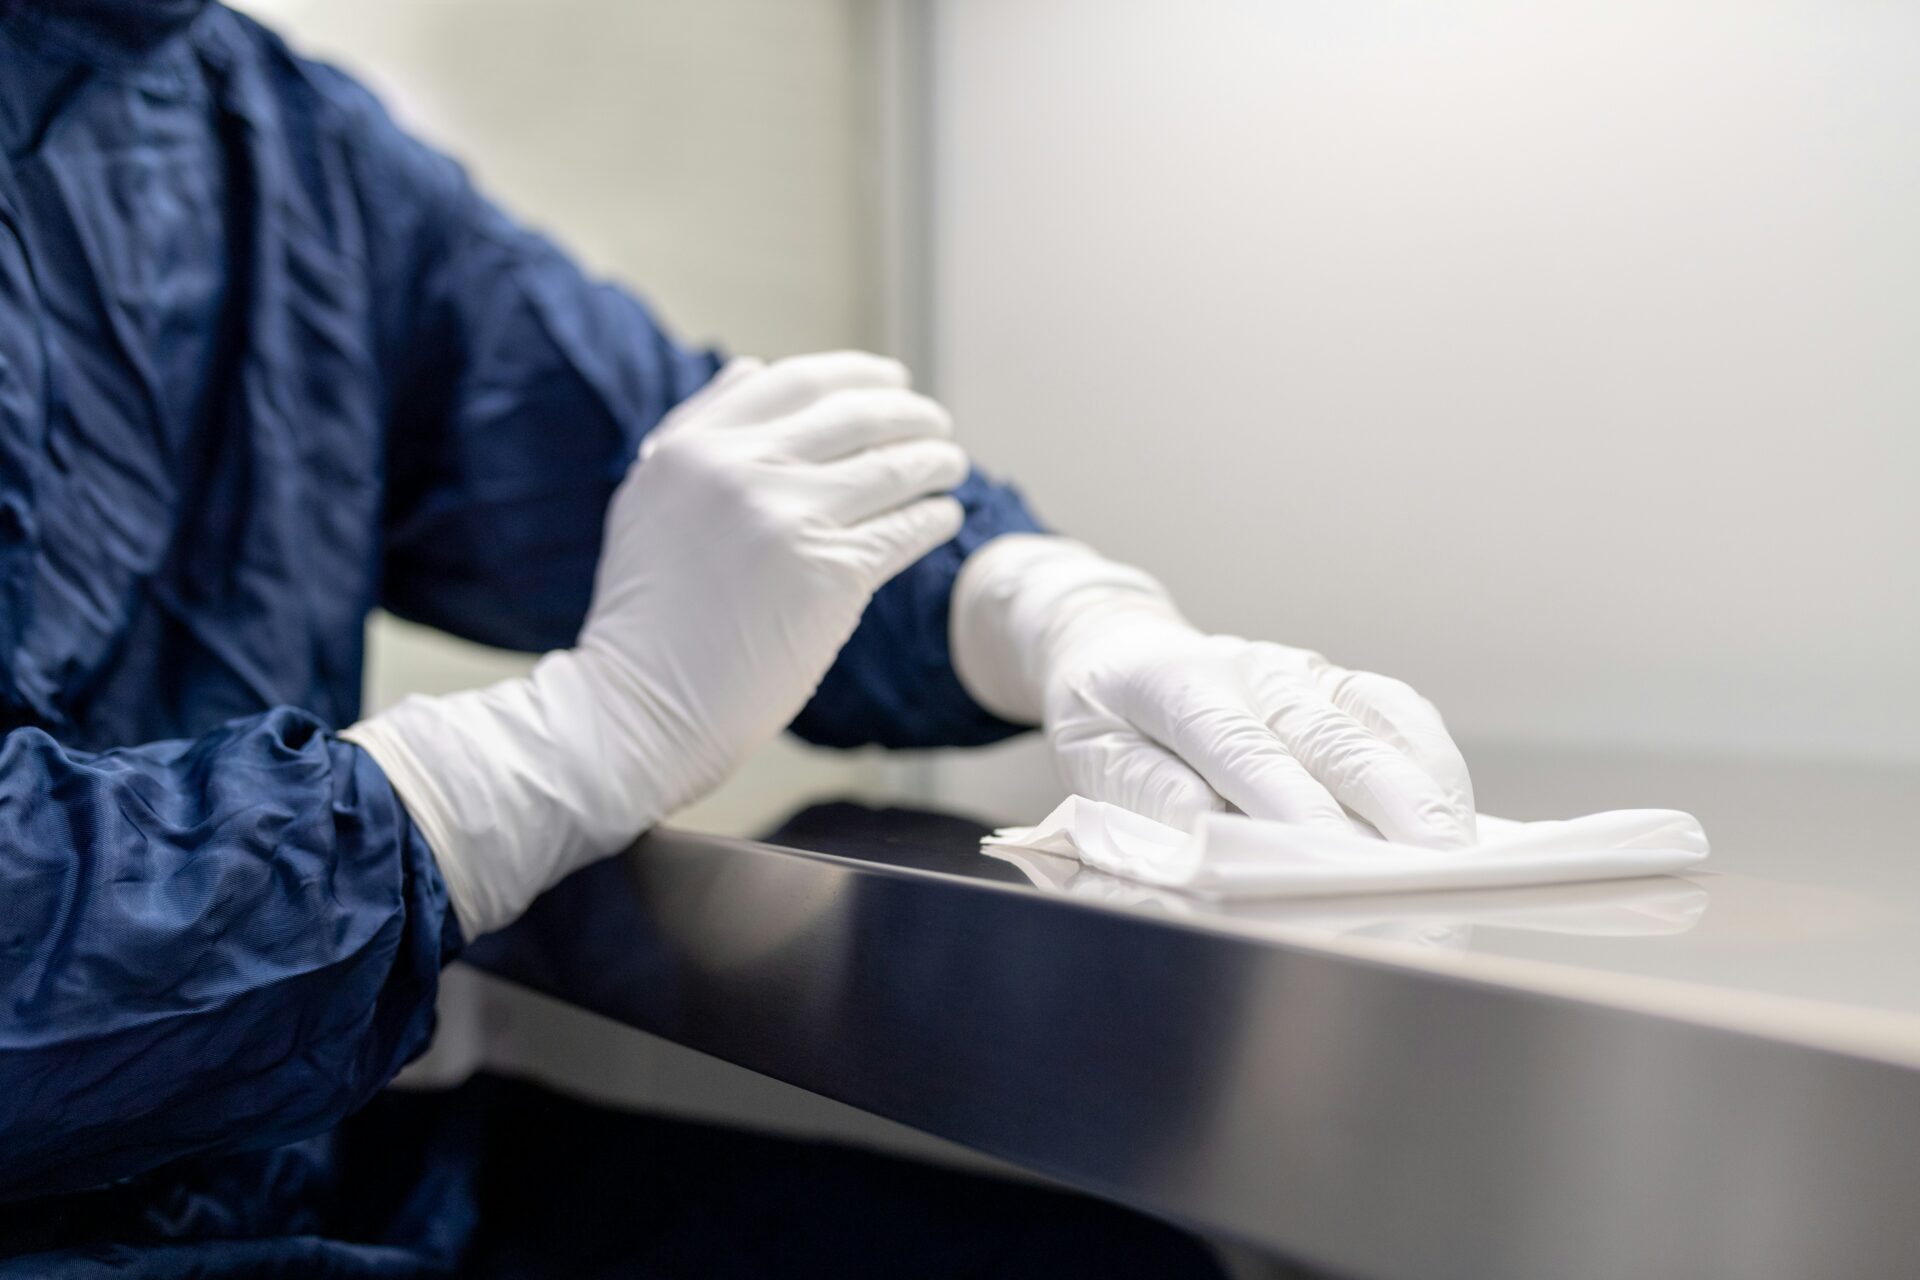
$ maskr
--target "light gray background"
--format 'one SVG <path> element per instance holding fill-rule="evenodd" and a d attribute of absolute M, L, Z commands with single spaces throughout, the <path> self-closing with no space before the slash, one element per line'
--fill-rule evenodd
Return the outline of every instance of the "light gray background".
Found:
<path fill-rule="evenodd" d="M 1320 648 L 1340 662 L 1399 674 L 1429 693 L 1465 742 L 1920 758 L 1920 516 L 1920 7 L 1853 0 L 1559 0 L 1555 3 L 1248 0 L 945 0 L 934 5 L 935 371 L 971 447 L 1021 480 L 1056 525 L 1160 574 L 1202 625 Z M 947 769 L 947 793 L 984 804 L 1031 772 L 1026 761 Z"/>

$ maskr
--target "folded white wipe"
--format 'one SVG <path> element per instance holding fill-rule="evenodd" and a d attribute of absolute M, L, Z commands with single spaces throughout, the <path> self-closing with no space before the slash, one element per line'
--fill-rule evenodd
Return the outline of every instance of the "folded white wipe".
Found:
<path fill-rule="evenodd" d="M 1478 843 L 1464 848 L 1440 850 L 1389 841 L 1376 834 L 1344 833 L 1223 813 L 1209 814 L 1190 834 L 1110 804 L 1073 795 L 1036 826 L 997 830 L 982 843 L 1068 855 L 1107 873 L 1210 898 L 1274 898 L 1520 885 L 1615 879 L 1679 872 L 1704 860 L 1710 849 L 1702 826 L 1692 815 L 1676 810 L 1616 810 L 1560 821 L 1518 822 L 1480 814 Z"/>

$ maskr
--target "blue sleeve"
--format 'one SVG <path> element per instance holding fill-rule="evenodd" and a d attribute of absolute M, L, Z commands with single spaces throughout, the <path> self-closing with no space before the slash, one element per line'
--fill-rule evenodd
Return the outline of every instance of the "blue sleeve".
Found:
<path fill-rule="evenodd" d="M 718 369 L 718 355 L 677 343 L 639 300 L 616 286 L 592 280 L 549 241 L 518 225 L 476 191 L 456 163 L 402 133 L 362 89 L 337 78 L 329 82 L 361 134 L 350 149 L 364 167 L 361 183 L 380 197 L 367 205 L 382 279 L 411 282 L 392 296 L 394 347 L 403 354 L 395 394 L 383 603 L 397 614 L 482 643 L 534 652 L 572 644 L 588 605 L 606 505 L 644 435 Z M 946 632 L 951 584 L 965 555 L 996 534 L 1039 528 L 1017 492 L 975 472 L 957 493 L 968 511 L 964 531 L 882 589 L 794 731 L 817 744 L 910 746 L 981 744 L 1018 731 L 974 704 L 953 674 Z"/>
<path fill-rule="evenodd" d="M 0 1145 L 0 1200 L 93 1186 L 190 1154 L 278 1145 L 324 1130 L 369 1100 L 430 1038 L 438 971 L 461 943 L 433 859 L 377 766 L 358 748 L 330 737 L 310 715 L 283 709 L 232 722 L 202 738 L 89 754 L 65 749 L 39 729 L 17 729 L 0 742 Z"/>

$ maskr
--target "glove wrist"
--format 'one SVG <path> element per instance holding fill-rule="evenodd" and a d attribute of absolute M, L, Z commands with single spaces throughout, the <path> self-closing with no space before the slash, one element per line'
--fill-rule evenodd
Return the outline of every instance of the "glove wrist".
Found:
<path fill-rule="evenodd" d="M 616 712 L 627 704 L 609 690 L 616 676 L 605 656 L 585 649 L 547 654 L 529 676 L 451 695 L 414 695 L 340 733 L 369 753 L 380 766 L 434 855 L 465 936 L 472 939 L 510 923 L 539 894 L 582 865 L 619 850 L 664 816 L 667 796 L 654 762 L 642 759 L 640 736 Z"/>
<path fill-rule="evenodd" d="M 954 585 L 949 638 L 956 674 L 971 696 L 990 712 L 1016 723 L 1039 724 L 1043 717 L 1047 688 L 1065 671 L 1132 638 L 1162 637 L 1167 633 L 1196 634 L 1177 609 L 1163 586 L 1145 571 L 1108 560 L 1078 541 L 1052 535 L 1009 534 L 993 540 L 969 557 Z"/>

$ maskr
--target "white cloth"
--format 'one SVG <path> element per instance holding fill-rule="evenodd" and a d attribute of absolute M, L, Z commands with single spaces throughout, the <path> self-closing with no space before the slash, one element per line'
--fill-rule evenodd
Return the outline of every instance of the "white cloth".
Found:
<path fill-rule="evenodd" d="M 1359 938 L 1448 951 L 1466 951 L 1481 930 L 1600 937 L 1672 936 L 1689 932 L 1704 916 L 1710 899 L 1705 888 L 1672 875 L 1565 885 L 1508 886 L 1433 892 L 1381 893 L 1324 897 L 1212 899 L 1114 876 L 1068 856 L 1003 844 L 982 851 L 1017 868 L 1037 887 L 1093 903 L 1157 911 L 1183 918 L 1232 923 L 1278 937 L 1313 942 Z"/>
<path fill-rule="evenodd" d="M 1215 813 L 1205 814 L 1189 833 L 1110 804 L 1073 795 L 1034 827 L 1001 829 L 985 839 L 986 846 L 1023 848 L 1076 857 L 1083 863 L 1124 878 L 1210 898 L 1275 898 L 1505 886 L 1613 879 L 1678 872 L 1702 862 L 1710 848 L 1698 819 L 1677 810 L 1615 810 L 1562 821 L 1518 822 L 1480 814 L 1478 841 L 1469 847 L 1441 850 L 1390 841 L 1373 834 L 1330 832 L 1322 828 Z"/>

